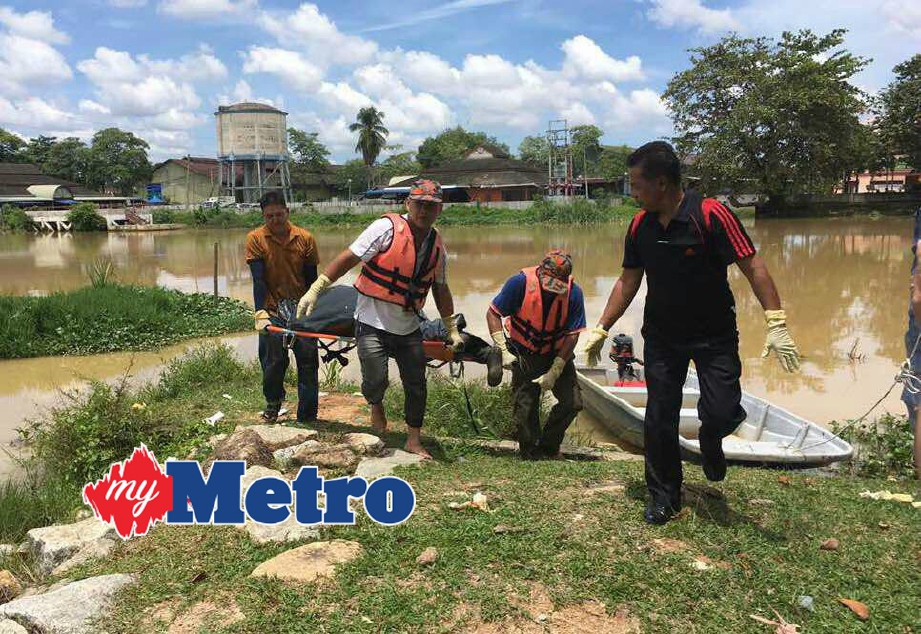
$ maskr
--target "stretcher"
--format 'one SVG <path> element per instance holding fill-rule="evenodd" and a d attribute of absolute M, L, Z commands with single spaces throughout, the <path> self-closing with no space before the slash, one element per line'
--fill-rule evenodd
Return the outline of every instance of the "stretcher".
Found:
<path fill-rule="evenodd" d="M 267 332 L 282 337 L 286 347 L 290 348 L 297 338 L 314 340 L 322 353 L 321 358 L 325 364 L 334 361 L 339 362 L 343 367 L 348 365 L 349 361 L 347 354 L 358 346 L 355 337 L 327 333 L 306 331 L 271 325 L 266 327 Z M 456 362 L 463 363 L 462 355 L 457 355 L 440 340 L 423 340 L 423 348 L 430 367 L 441 367 L 447 364 Z"/>

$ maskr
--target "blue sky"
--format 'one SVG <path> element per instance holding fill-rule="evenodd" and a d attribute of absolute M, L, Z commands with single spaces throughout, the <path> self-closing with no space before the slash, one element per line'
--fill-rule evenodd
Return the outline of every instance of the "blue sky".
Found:
<path fill-rule="evenodd" d="M 672 126 L 659 96 L 671 75 L 688 67 L 688 47 L 711 44 L 727 33 L 778 36 L 783 30 L 807 28 L 823 33 L 837 27 L 848 28 L 847 48 L 874 61 L 854 82 L 871 93 L 890 82 L 892 66 L 921 50 L 921 4 L 895 1 L 709 0 L 634 0 L 549 2 L 544 0 L 356 1 L 305 3 L 276 0 L 88 0 L 77 2 L 0 0 L 0 126 L 26 137 L 44 134 L 89 138 L 95 130 L 112 125 L 133 131 L 150 143 L 152 160 L 187 154 L 213 156 L 216 150 L 213 113 L 217 105 L 243 100 L 267 101 L 289 112 L 289 125 L 317 132 L 339 162 L 353 157 L 354 138 L 346 129 L 360 106 L 374 104 L 385 112 L 391 142 L 412 150 L 426 137 L 454 124 L 489 132 L 515 149 L 523 136 L 542 132 L 550 118 L 567 118 L 571 125 L 590 122 L 604 129 L 606 143 L 636 143 L 670 134 Z"/>

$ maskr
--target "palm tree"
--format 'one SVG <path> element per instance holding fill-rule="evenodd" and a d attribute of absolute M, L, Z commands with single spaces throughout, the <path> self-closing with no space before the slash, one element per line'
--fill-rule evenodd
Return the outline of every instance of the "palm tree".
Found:
<path fill-rule="evenodd" d="M 386 143 L 386 138 L 389 132 L 383 124 L 384 113 L 371 106 L 359 109 L 355 122 L 349 126 L 350 131 L 359 133 L 355 151 L 361 153 L 364 162 L 368 169 L 368 187 L 371 187 L 373 166 Z"/>

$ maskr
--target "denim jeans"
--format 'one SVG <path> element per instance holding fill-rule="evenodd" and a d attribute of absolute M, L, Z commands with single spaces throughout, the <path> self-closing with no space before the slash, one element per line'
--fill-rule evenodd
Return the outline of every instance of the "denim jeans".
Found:
<path fill-rule="evenodd" d="M 266 410 L 277 412 L 285 399 L 284 378 L 289 365 L 289 355 L 281 337 L 276 335 L 261 333 L 259 337 L 258 353 L 263 374 L 263 391 L 266 402 Z M 314 341 L 297 338 L 292 348 L 297 368 L 297 388 L 298 396 L 297 421 L 311 421 L 316 419 L 318 408 L 318 367 L 319 363 L 317 347 Z"/>
<path fill-rule="evenodd" d="M 426 405 L 427 394 L 426 375 L 426 361 L 422 343 L 421 331 L 417 330 L 407 335 L 397 335 L 356 321 L 356 336 L 362 375 L 361 391 L 367 402 L 372 405 L 381 403 L 389 383 L 388 361 L 392 357 L 396 361 L 403 386 L 405 401 L 404 406 L 405 420 L 408 426 L 417 428 L 422 427 Z"/>

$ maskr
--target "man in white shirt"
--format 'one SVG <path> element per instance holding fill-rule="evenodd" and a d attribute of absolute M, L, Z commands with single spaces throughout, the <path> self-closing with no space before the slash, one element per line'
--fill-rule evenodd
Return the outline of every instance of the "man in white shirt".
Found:
<path fill-rule="evenodd" d="M 387 214 L 376 220 L 347 248 L 334 259 L 301 299 L 298 308 L 298 318 L 308 316 L 320 295 L 335 281 L 359 263 L 363 265 L 355 286 L 359 293 L 355 316 L 359 358 L 362 371 L 362 392 L 371 408 L 372 424 L 377 433 L 386 430 L 387 422 L 383 406 L 383 397 L 388 384 L 388 359 L 392 357 L 397 363 L 405 394 L 405 418 L 408 429 L 405 450 L 431 459 L 420 441 L 427 396 L 424 354 L 418 316 L 430 289 L 446 329 L 450 346 L 458 350 L 464 343 L 457 327 L 452 296 L 446 280 L 447 253 L 434 226 L 442 208 L 441 188 L 437 182 L 422 179 L 415 183 L 406 202 L 406 214 Z"/>

